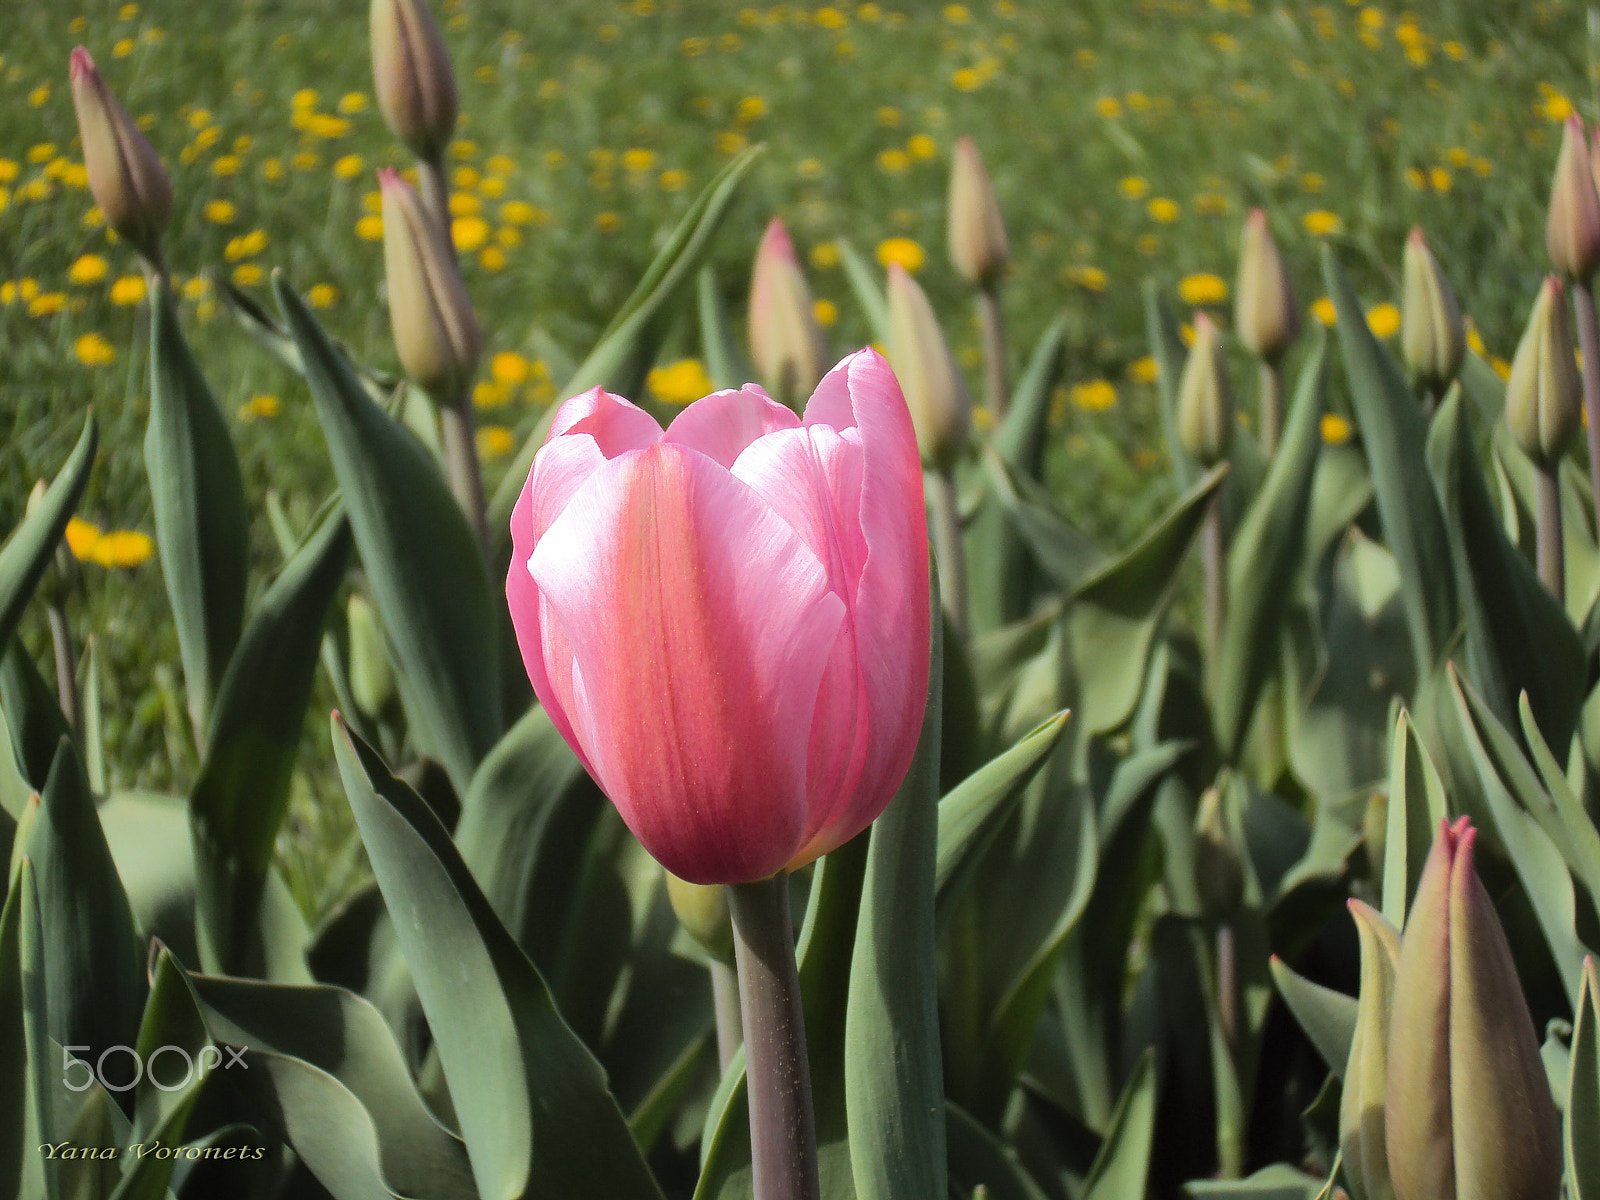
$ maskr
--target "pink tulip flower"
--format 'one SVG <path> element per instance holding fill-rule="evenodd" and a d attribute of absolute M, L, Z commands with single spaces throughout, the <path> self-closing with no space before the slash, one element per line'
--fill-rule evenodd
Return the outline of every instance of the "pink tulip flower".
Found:
<path fill-rule="evenodd" d="M 909 768 L 925 709 L 930 631 L 926 524 L 919 456 L 906 401 L 886 361 L 865 349 L 839 363 L 818 383 L 801 419 L 753 384 L 691 403 L 664 431 L 648 413 L 597 387 L 561 405 L 512 516 L 513 554 L 506 595 L 532 687 L 556 725 L 646 849 L 677 877 L 696 883 L 745 883 L 804 865 L 860 833 L 883 810 Z"/>

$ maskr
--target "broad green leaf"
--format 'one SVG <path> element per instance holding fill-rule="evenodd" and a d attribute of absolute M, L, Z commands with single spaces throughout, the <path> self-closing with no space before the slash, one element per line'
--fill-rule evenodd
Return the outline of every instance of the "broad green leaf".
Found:
<path fill-rule="evenodd" d="M 1592 903 L 1600 907 L 1600 833 L 1590 819 L 1536 725 L 1525 693 L 1519 699 L 1519 718 L 1525 741 L 1544 786 L 1550 805 L 1530 810 L 1558 849 L 1574 875 L 1588 892 Z"/>
<path fill-rule="evenodd" d="M 1472 681 L 1503 725 L 1513 726 L 1518 693 L 1526 691 L 1540 728 L 1554 745 L 1567 746 L 1584 696 L 1586 661 L 1581 639 L 1528 560 L 1509 542 L 1496 515 L 1471 445 L 1459 388 L 1438 409 L 1427 445 L 1427 463 L 1439 492 L 1466 630 L 1466 661 Z"/>
<path fill-rule="evenodd" d="M 1593 1200 L 1600 1195 L 1600 1039 L 1600 983 L 1592 956 L 1584 960 L 1572 1031 L 1569 1080 L 1564 1103 L 1564 1133 L 1569 1200 Z"/>
<path fill-rule="evenodd" d="M 104 800 L 98 810 L 99 819 L 137 927 L 144 935 L 158 938 L 182 960 L 198 962 L 199 952 L 194 928 L 195 882 L 191 835 L 186 801 L 182 797 L 152 793 L 117 791 Z"/>
<path fill-rule="evenodd" d="M 1333 1074 L 1341 1080 L 1348 1065 L 1357 1016 L 1357 999 L 1307 979 L 1297 973 L 1274 954 L 1269 963 L 1274 983 L 1292 1013 Z"/>
<path fill-rule="evenodd" d="M 1325 338 L 1319 337 L 1311 359 L 1305 366 L 1287 417 L 1282 439 L 1262 485 L 1230 542 L 1227 557 L 1227 589 L 1223 636 L 1212 688 L 1212 704 L 1220 753 L 1228 763 L 1238 763 L 1262 687 L 1276 667 L 1287 594 L 1297 574 L 1306 543 L 1306 528 L 1316 461 L 1321 442 L 1320 426 L 1325 382 Z"/>
<path fill-rule="evenodd" d="M 598 385 L 631 398 L 638 397 L 667 327 L 677 317 L 683 290 L 694 279 L 742 183 L 764 148 L 758 143 L 728 163 L 698 195 L 588 355 L 563 386 L 561 395 L 566 398 Z M 508 530 L 511 513 L 555 409 L 536 425 L 510 462 L 488 506 L 488 527 L 495 531 Z"/>
<path fill-rule="evenodd" d="M 1368 460 L 1375 498 L 1386 541 L 1399 564 L 1402 593 L 1417 679 L 1424 678 L 1439 659 L 1458 617 L 1445 518 L 1426 473 L 1417 468 L 1426 460 L 1427 418 L 1393 359 L 1368 328 L 1364 312 L 1329 245 L 1323 245 L 1322 265 L 1325 287 L 1336 308 L 1338 333 L 1354 412 Z"/>
<path fill-rule="evenodd" d="M 467 1200 L 477 1195 L 464 1142 L 439 1123 L 420 1097 L 389 1026 L 367 1001 L 342 989 L 324 986 L 291 986 L 194 974 L 187 978 L 211 1037 L 220 1044 L 246 1049 L 249 1078 L 236 1066 L 237 1084 L 260 1090 L 280 1119 L 288 1141 L 323 1183 L 338 1196 L 421 1196 Z"/>
<path fill-rule="evenodd" d="M 501 603 L 492 589 L 478 543 L 433 460 L 417 441 L 371 401 L 343 358 L 284 279 L 278 275 L 273 286 L 287 324 L 298 345 L 370 590 L 391 640 L 397 666 L 415 711 L 414 735 L 445 768 L 458 792 L 464 793 L 478 764 L 501 736 L 498 625 Z"/>
<path fill-rule="evenodd" d="M 82 494 L 95 458 L 97 443 L 97 428 L 92 413 L 87 419 L 77 443 L 37 506 L 9 535 L 0 551 L 0 655 L 4 652 L 34 589 L 48 566 Z"/>
<path fill-rule="evenodd" d="M 879 280 L 881 272 L 873 268 L 848 239 L 836 238 L 834 243 L 839 253 L 841 266 L 848 284 L 875 341 L 886 345 L 892 341 L 886 300 Z"/>
<path fill-rule="evenodd" d="M 594 1059 L 562 1021 L 544 982 L 494 914 L 438 820 L 417 795 L 393 777 L 370 749 L 353 739 L 335 717 L 334 743 L 341 776 L 436 1044 L 480 1193 L 505 1198 L 587 1194 L 659 1200 L 659 1192 Z"/>
<path fill-rule="evenodd" d="M 1070 317 L 1062 314 L 1040 336 L 1023 372 L 1013 387 L 1006 411 L 989 440 L 990 447 L 1007 466 L 1032 481 L 1039 481 L 1042 472 L 1044 449 L 1047 442 L 1044 431 L 1052 393 L 1066 366 Z"/>
<path fill-rule="evenodd" d="M 0 910 L 0 1060 L 16 1066 L 0 1073 L 0 1200 L 20 1200 L 39 1195 L 44 1187 L 41 1158 L 36 1149 L 40 1141 L 30 1087 L 30 1069 L 25 1020 L 25 1007 L 20 938 L 23 902 L 24 876 L 30 889 L 33 881 L 31 863 L 8 890 Z"/>
<path fill-rule="evenodd" d="M 992 491 L 984 509 L 997 504 L 1009 520 L 1006 536 L 1021 537 L 1026 548 L 1056 587 L 1071 590 L 1105 560 L 1100 548 L 1076 528 L 1059 511 L 1048 489 L 1008 465 L 992 448 L 984 451 L 983 458 Z M 983 516 L 981 511 L 968 542 L 973 547 L 1002 535 L 995 530 L 982 528 Z M 1018 619 L 1026 612 L 1026 605 L 1009 605 L 999 611 L 1009 613 L 1015 610 Z"/>
<path fill-rule="evenodd" d="M 947 1157 L 943 1111 L 944 1089 L 940 1044 L 934 908 L 939 816 L 942 644 L 941 625 L 935 625 L 932 637 L 929 692 L 919 743 L 909 771 L 892 801 L 873 824 L 848 983 L 843 1073 L 855 1191 L 864 1200 L 886 1200 L 906 1196 L 945 1196 Z"/>
<path fill-rule="evenodd" d="M 699 271 L 697 283 L 697 305 L 702 350 L 705 358 L 707 373 L 718 389 L 736 389 L 753 378 L 753 372 L 736 336 L 720 291 L 714 266 L 707 262 Z"/>
<path fill-rule="evenodd" d="M 1145 1194 L 1153 1145 L 1157 1095 L 1157 1075 L 1152 1048 L 1141 1055 L 1112 1116 L 1105 1141 L 1094 1163 L 1082 1193 L 1084 1200 L 1120 1200 L 1124 1197 L 1136 1197 Z"/>
<path fill-rule="evenodd" d="M 203 960 L 214 970 L 240 975 L 264 975 L 265 962 L 257 922 L 258 908 L 289 797 L 326 616 L 347 568 L 351 539 L 343 511 L 331 515 L 286 564 L 253 613 L 218 691 L 201 771 L 190 794 L 190 812 L 199 872 Z"/>
<path fill-rule="evenodd" d="M 1306 527 L 1306 542 L 1302 573 L 1309 581 L 1310 574 L 1372 501 L 1374 490 L 1365 462 L 1356 446 L 1348 442 L 1341 445 L 1325 445 L 1318 454 Z"/>
<path fill-rule="evenodd" d="M 1016 1160 L 1013 1152 L 985 1127 L 954 1103 L 947 1101 L 945 1108 L 949 1147 L 949 1171 L 951 1186 L 962 1196 L 973 1194 L 978 1185 L 984 1187 L 990 1200 L 1044 1200 L 1045 1194 Z"/>
<path fill-rule="evenodd" d="M 133 1044 L 144 1002 L 143 960 L 128 902 L 115 868 L 78 755 L 65 739 L 58 749 L 26 847 L 36 884 L 45 938 L 42 949 L 48 1007 L 47 1034 L 63 1047 L 81 1047 L 76 1056 L 91 1061 L 111 1046 Z"/>
<path fill-rule="evenodd" d="M 30 858 L 22 858 L 14 886 L 18 896 L 18 929 L 17 936 L 22 1026 L 31 1117 L 27 1125 L 41 1143 L 59 1144 L 71 1122 L 70 1097 L 59 1083 L 66 1060 L 62 1046 L 49 1036 L 49 1006 L 46 940 L 41 900 Z M 40 1167 L 46 1200 L 61 1200 L 60 1164 L 47 1159 Z M 37 1154 L 37 1144 L 23 1148 Z M 34 1200 L 34 1195 L 23 1194 L 26 1200 Z"/>
<path fill-rule="evenodd" d="M 1184 1190 L 1195 1200 L 1313 1200 L 1323 1192 L 1325 1183 L 1285 1163 L 1276 1163 L 1262 1169 L 1243 1179 L 1194 1180 L 1184 1184 Z"/>
<path fill-rule="evenodd" d="M 1395 726 L 1392 744 L 1382 886 L 1382 913 L 1397 929 L 1402 927 L 1436 833 L 1447 812 L 1447 800 L 1442 780 L 1408 713 L 1401 709 Z"/>
<path fill-rule="evenodd" d="M 1221 466 L 1205 475 L 1125 553 L 1080 584 L 1065 602 L 1061 622 L 1065 641 L 1063 660 L 1068 686 L 1064 699 L 1077 715 L 1076 723 L 1084 736 L 1119 728 L 1133 712 L 1143 682 L 1150 650 L 1190 549 L 1198 534 L 1212 496 L 1227 473 Z"/>
<path fill-rule="evenodd" d="M 46 681 L 20 639 L 12 642 L 0 660 L 0 709 L 4 710 L 15 765 L 30 791 L 42 790 L 62 739 L 71 737 L 55 691 Z"/>
<path fill-rule="evenodd" d="M 150 412 L 144 447 L 162 572 L 176 625 L 191 718 L 199 741 L 205 737 L 218 689 L 242 629 L 248 566 L 248 515 L 238 460 L 226 422 L 184 338 L 170 287 L 158 278 L 151 292 Z"/>
<path fill-rule="evenodd" d="M 934 885 L 939 911 L 944 917 L 960 894 L 966 881 L 964 868 L 983 854 L 1014 803 L 1059 743 L 1069 715 L 1064 710 L 1041 725 L 947 793 L 939 802 Z"/>

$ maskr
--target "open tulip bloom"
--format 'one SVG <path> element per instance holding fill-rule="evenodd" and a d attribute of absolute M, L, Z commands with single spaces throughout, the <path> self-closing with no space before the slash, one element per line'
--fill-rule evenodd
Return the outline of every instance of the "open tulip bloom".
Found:
<path fill-rule="evenodd" d="M 555 724 L 647 850 L 675 875 L 698 884 L 750 882 L 809 862 L 863 831 L 884 808 L 909 768 L 925 706 L 930 628 L 926 526 L 920 464 L 913 427 L 899 385 L 880 355 L 863 349 L 831 369 L 799 417 L 752 384 L 691 403 L 664 431 L 650 414 L 598 387 L 567 401 L 558 411 L 514 512 L 508 601 L 530 681 Z"/>

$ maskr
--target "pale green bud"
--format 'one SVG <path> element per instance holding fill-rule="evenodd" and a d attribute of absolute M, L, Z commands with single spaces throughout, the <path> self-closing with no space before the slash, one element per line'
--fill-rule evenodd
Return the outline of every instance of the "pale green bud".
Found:
<path fill-rule="evenodd" d="M 748 330 L 751 358 L 757 375 L 780 401 L 798 409 L 830 367 L 825 336 L 815 315 L 811 293 L 783 221 L 773 218 L 765 231 L 754 262 L 750 295 Z"/>
<path fill-rule="evenodd" d="M 421 159 L 436 160 L 441 157 L 454 132 L 458 114 L 456 81 L 447 50 L 425 0 L 372 0 L 370 11 L 370 44 L 377 104 L 390 130 Z"/>
<path fill-rule="evenodd" d="M 1234 409 L 1223 356 L 1220 333 L 1214 321 L 1205 312 L 1197 312 L 1194 319 L 1195 337 L 1181 374 L 1176 405 L 1176 418 L 1179 441 L 1190 455 L 1203 467 L 1213 466 L 1228 457 L 1234 425 Z"/>
<path fill-rule="evenodd" d="M 1299 312 L 1289 279 L 1263 209 L 1255 208 L 1247 216 L 1242 235 L 1235 303 L 1235 318 L 1239 339 L 1250 353 L 1268 363 L 1277 363 L 1297 335 L 1300 327 Z"/>
<path fill-rule="evenodd" d="M 1466 351 L 1465 329 L 1457 298 L 1419 228 L 1413 228 L 1406 242 L 1403 254 L 1403 277 L 1401 351 L 1413 385 L 1441 395 L 1455 379 Z"/>
<path fill-rule="evenodd" d="M 1582 119 L 1574 112 L 1565 121 L 1547 216 L 1546 237 L 1547 251 L 1554 271 L 1570 280 L 1588 280 L 1600 264 L 1600 197 L 1591 168 Z"/>
<path fill-rule="evenodd" d="M 889 359 L 910 410 L 923 464 L 937 470 L 950 470 L 965 448 L 970 430 L 972 402 L 964 380 L 957 367 L 936 316 L 923 290 L 898 262 L 889 267 L 887 294 L 890 324 Z"/>
<path fill-rule="evenodd" d="M 993 184 L 971 137 L 962 136 L 954 144 L 948 197 L 947 228 L 949 255 L 958 273 L 969 283 L 986 288 L 992 287 L 1006 269 L 1009 259 L 1008 240 Z"/>
<path fill-rule="evenodd" d="M 685 931 L 715 960 L 731 964 L 733 960 L 733 938 L 726 886 L 718 884 L 704 885 L 687 882 L 668 872 L 664 872 L 669 900 L 673 909 Z"/>
<path fill-rule="evenodd" d="M 1505 420 L 1515 442 L 1533 461 L 1549 471 L 1558 462 L 1580 430 L 1582 415 L 1582 390 L 1561 279 L 1550 274 L 1541 286 L 1527 327 L 1514 356 L 1506 389 Z"/>
<path fill-rule="evenodd" d="M 351 696 L 358 708 L 369 717 L 377 717 L 386 711 L 397 696 L 394 674 L 377 615 L 368 601 L 359 593 L 351 593 L 346 612 L 349 643 L 349 681 Z"/>
<path fill-rule="evenodd" d="M 159 241 L 170 216 L 173 200 L 170 181 L 151 144 L 102 80 L 89 53 L 81 46 L 73 50 L 70 62 L 71 86 L 89 187 L 109 226 L 151 264 L 161 263 Z"/>

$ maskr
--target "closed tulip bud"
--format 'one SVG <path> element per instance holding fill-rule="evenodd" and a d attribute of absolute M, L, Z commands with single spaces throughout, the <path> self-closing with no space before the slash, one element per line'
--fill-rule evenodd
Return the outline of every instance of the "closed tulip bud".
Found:
<path fill-rule="evenodd" d="M 1352 899 L 1347 903 L 1357 926 L 1360 950 L 1360 986 L 1356 1019 L 1340 1104 L 1340 1134 L 1344 1168 L 1356 1190 L 1357 1200 L 1393 1200 L 1394 1192 L 1389 1178 L 1384 1116 L 1391 1003 L 1400 948 L 1400 934 L 1381 914 L 1361 901 Z"/>
<path fill-rule="evenodd" d="M 1554 271 L 1570 280 L 1588 280 L 1600 264 L 1600 196 L 1590 164 L 1582 120 L 1575 112 L 1566 121 L 1554 177 L 1547 219 L 1546 234 L 1547 251 Z"/>
<path fill-rule="evenodd" d="M 88 51 L 80 46 L 71 51 L 70 79 L 89 188 L 108 225 L 150 263 L 160 265 L 159 241 L 169 219 L 173 200 L 169 179 L 151 144 L 102 80 Z"/>
<path fill-rule="evenodd" d="M 1200 311 L 1194 318 L 1195 337 L 1180 377 L 1176 409 L 1178 438 L 1185 449 L 1201 466 L 1210 467 L 1228 457 L 1234 422 L 1234 411 L 1218 327 L 1206 313 Z"/>
<path fill-rule="evenodd" d="M 970 428 L 972 402 L 928 298 L 909 273 L 898 264 L 891 264 L 888 277 L 888 303 L 890 323 L 890 359 L 909 406 L 922 462 L 937 471 L 951 468 L 966 445 Z"/>
<path fill-rule="evenodd" d="M 785 226 L 779 218 L 772 218 L 760 243 L 752 272 L 748 330 L 752 362 L 758 375 L 784 403 L 794 406 L 815 387 L 829 367 L 826 339 L 814 313 L 811 293 Z"/>
<path fill-rule="evenodd" d="M 958 273 L 970 284 L 990 289 L 1004 272 L 1009 260 L 1007 236 L 993 185 L 971 137 L 962 136 L 954 144 L 948 199 L 947 223 L 950 258 Z"/>
<path fill-rule="evenodd" d="M 706 885 L 689 883 L 666 871 L 666 882 L 669 901 L 682 927 L 709 956 L 717 961 L 731 964 L 733 960 L 733 934 L 729 910 L 727 889 L 720 885 Z"/>
<path fill-rule="evenodd" d="M 1563 1160 L 1558 1120 L 1530 1014 L 1522 994 L 1505 934 L 1473 866 L 1475 832 L 1464 818 L 1442 826 L 1421 875 L 1401 942 L 1390 1018 L 1385 1115 L 1389 1171 L 1397 1200 L 1558 1200 Z"/>
<path fill-rule="evenodd" d="M 392 332 L 398 355 L 406 371 L 438 404 L 455 404 L 464 396 L 481 354 L 481 334 L 457 266 L 444 234 L 429 217 L 415 191 L 391 169 L 380 171 L 386 276 Z"/>
<path fill-rule="evenodd" d="M 1581 428 L 1582 391 L 1560 278 L 1548 275 L 1540 289 L 1528 326 L 1515 353 L 1506 389 L 1505 420 L 1514 440 L 1529 457 L 1546 469 L 1553 469 Z"/>
<path fill-rule="evenodd" d="M 562 404 L 513 513 L 507 598 L 525 668 L 551 719 L 648 852 L 673 874 L 694 884 L 749 882 L 804 865 L 854 837 L 881 813 L 906 773 L 918 740 L 926 698 L 930 638 L 929 565 L 922 475 L 910 415 L 889 364 L 868 348 L 835 366 L 819 383 L 801 418 L 752 385 L 695 400 L 664 431 L 648 413 L 597 387 Z"/>
<path fill-rule="evenodd" d="M 1239 339 L 1250 353 L 1269 363 L 1277 363 L 1299 332 L 1299 312 L 1289 279 L 1263 210 L 1257 207 L 1249 213 L 1243 229 L 1235 307 L 1235 317 Z"/>
<path fill-rule="evenodd" d="M 384 713 L 397 696 L 394 676 L 382 631 L 373 608 L 361 594 L 352 592 L 347 605 L 347 623 L 349 642 L 349 681 L 351 696 L 358 708 L 369 717 L 376 717 Z"/>
<path fill-rule="evenodd" d="M 1236 841 L 1225 817 L 1221 792 L 1216 787 L 1208 787 L 1202 795 L 1196 816 L 1194 852 L 1194 868 L 1197 891 L 1204 915 L 1211 920 L 1227 920 L 1237 912 L 1243 896 L 1244 876 Z"/>
<path fill-rule="evenodd" d="M 390 130 L 417 156 L 426 160 L 439 160 L 453 134 L 459 113 L 455 74 L 441 36 L 425 0 L 372 0 L 370 11 L 370 44 L 377 104 Z"/>
<path fill-rule="evenodd" d="M 1436 395 L 1442 394 L 1455 379 L 1466 351 L 1465 328 L 1457 299 L 1419 227 L 1413 228 L 1404 246 L 1401 344 L 1402 354 L 1413 385 Z"/>

